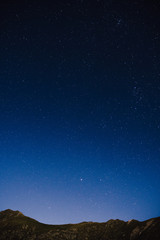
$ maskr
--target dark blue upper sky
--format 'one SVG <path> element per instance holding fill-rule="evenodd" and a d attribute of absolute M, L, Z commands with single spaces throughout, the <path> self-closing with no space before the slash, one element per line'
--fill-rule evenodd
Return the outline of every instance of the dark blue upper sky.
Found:
<path fill-rule="evenodd" d="M 134 219 L 143 220 L 160 215 L 159 203 L 160 199 L 160 63 L 160 19 L 159 15 L 160 3 L 154 0 L 149 2 L 142 0 L 132 1 L 104 0 L 44 1 L 14 1 L 1 1 L 0 6 L 0 142 L 0 211 L 8 208 L 21 210 L 24 214 L 46 223 L 64 223 L 86 221 L 106 221 L 111 218 L 119 218 L 125 220 Z"/>

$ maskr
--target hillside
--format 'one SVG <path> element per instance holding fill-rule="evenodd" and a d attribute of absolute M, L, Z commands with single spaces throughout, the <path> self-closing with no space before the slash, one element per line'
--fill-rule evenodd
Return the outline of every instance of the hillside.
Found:
<path fill-rule="evenodd" d="M 8 209 L 4 211 L 0 212 L 0 240 L 160 240 L 160 218 L 155 218 L 142 222 L 137 221 L 133 220 L 126 222 L 119 220 L 110 220 L 104 223 L 84 222 L 78 224 L 56 225 L 51 225 L 43 224 L 31 218 L 24 216 L 21 212 Z"/>

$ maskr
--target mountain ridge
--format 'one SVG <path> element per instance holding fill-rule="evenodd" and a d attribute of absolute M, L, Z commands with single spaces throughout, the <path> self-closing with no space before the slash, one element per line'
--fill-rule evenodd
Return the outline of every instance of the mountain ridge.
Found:
<path fill-rule="evenodd" d="M 24 215 L 19 211 L 14 211 L 10 209 L 5 210 L 0 212 L 0 240 L 160 240 L 160 217 L 152 218 L 142 222 L 132 219 L 126 222 L 122 220 L 116 219 L 117 220 L 110 219 L 109 221 L 100 223 L 96 222 L 83 222 L 75 224 L 52 225 L 48 224 L 41 223 L 36 220 L 31 218 Z"/>

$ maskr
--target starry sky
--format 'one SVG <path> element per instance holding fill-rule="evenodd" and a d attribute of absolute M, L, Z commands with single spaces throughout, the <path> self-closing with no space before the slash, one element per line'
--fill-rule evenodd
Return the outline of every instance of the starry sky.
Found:
<path fill-rule="evenodd" d="M 2 0 L 0 6 L 0 136 L 0 210 L 9 209 L 17 210 L 42 222 L 55 224 L 74 223 L 85 221 L 96 221 L 101 222 L 118 218 L 126 221 L 134 218 L 141 221 L 149 218 L 156 217 L 160 215 L 160 106 L 160 11 L 160 2 L 154 0 L 150 1 L 140 0 L 130 1 L 106 0 L 71 0 L 37 1 L 33 0 L 15 1 Z"/>

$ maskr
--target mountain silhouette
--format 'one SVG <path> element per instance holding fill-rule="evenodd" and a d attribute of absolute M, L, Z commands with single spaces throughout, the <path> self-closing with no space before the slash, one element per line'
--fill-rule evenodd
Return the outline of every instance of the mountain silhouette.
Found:
<path fill-rule="evenodd" d="M 77 224 L 53 225 L 44 224 L 37 221 L 31 218 L 24 216 L 21 212 L 8 209 L 0 212 L 0 240 L 160 240 L 160 217 L 151 219 L 141 222 L 135 220 L 131 220 L 127 222 L 118 219 L 114 220 L 110 220 L 106 222 L 102 223 L 92 222 L 84 222 Z"/>

